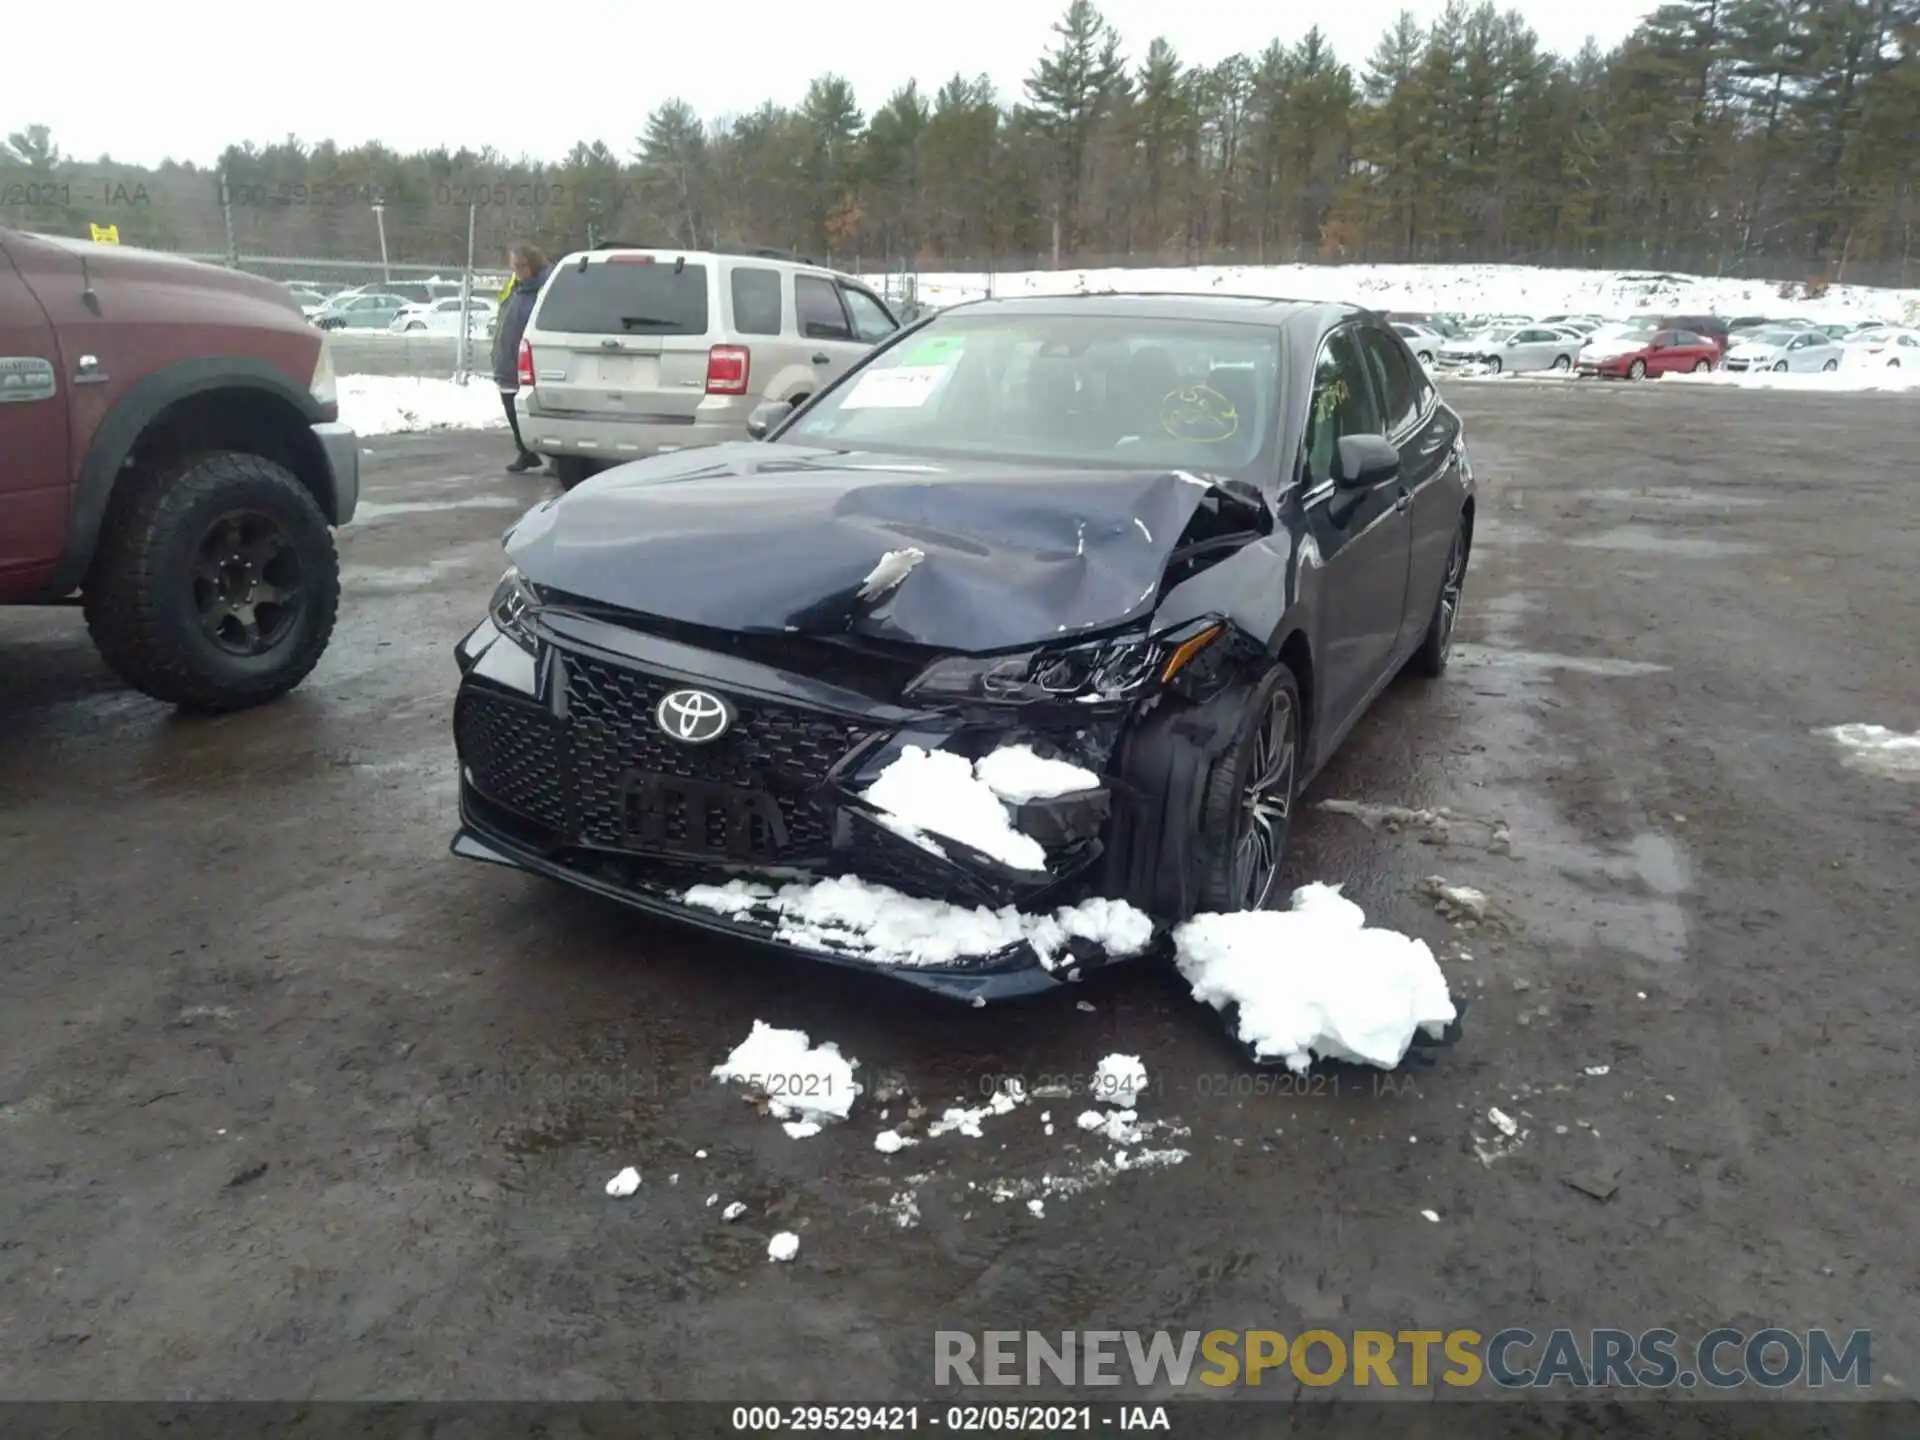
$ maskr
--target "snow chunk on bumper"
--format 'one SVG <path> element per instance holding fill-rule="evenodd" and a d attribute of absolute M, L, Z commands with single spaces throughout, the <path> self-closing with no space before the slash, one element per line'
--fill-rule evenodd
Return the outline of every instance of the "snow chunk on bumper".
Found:
<path fill-rule="evenodd" d="M 954 839 L 1019 870 L 1045 871 L 1047 855 L 1039 842 L 1015 829 L 1006 805 L 990 786 L 975 777 L 973 765 L 960 755 L 908 745 L 874 780 L 862 797 L 916 831 Z"/>
<path fill-rule="evenodd" d="M 1091 771 L 1065 761 L 1040 757 L 1028 744 L 1003 745 L 975 763 L 972 774 L 1001 800 L 1016 805 L 1039 799 L 1050 799 L 1099 787 L 1101 778 Z"/>
<path fill-rule="evenodd" d="M 831 1041 L 813 1048 L 805 1031 L 774 1028 L 757 1019 L 750 1034 L 711 1074 L 717 1079 L 756 1086 L 767 1094 L 770 1112 L 777 1118 L 805 1124 L 844 1120 L 862 1088 L 852 1077 L 858 1062 L 843 1056 Z M 788 1133 L 803 1139 L 791 1126 Z"/>
<path fill-rule="evenodd" d="M 994 910 L 911 896 L 851 875 L 807 883 L 791 883 L 778 889 L 739 881 L 692 887 L 681 895 L 684 904 L 734 917 L 765 916 L 775 927 L 775 942 L 852 954 L 883 964 L 932 968 L 985 957 L 1027 941 L 1044 967 L 1054 968 L 1071 937 L 1079 937 L 1101 946 L 1115 959 L 1141 954 L 1153 940 L 1153 921 L 1126 902 L 1096 898 L 1046 914 L 1024 914 L 1011 905 Z"/>
<path fill-rule="evenodd" d="M 1366 928 L 1361 908 L 1341 896 L 1336 886 L 1310 885 L 1295 892 L 1291 911 L 1199 915 L 1173 931 L 1178 967 L 1198 1000 L 1234 1014 L 1235 1035 L 1261 1059 L 1281 1058 L 1295 1072 L 1305 1071 L 1315 1056 L 1394 1068 L 1402 1061 L 1419 1028 L 1435 1035 L 1458 1017 L 1442 973 L 1426 943 L 1392 931 Z"/>

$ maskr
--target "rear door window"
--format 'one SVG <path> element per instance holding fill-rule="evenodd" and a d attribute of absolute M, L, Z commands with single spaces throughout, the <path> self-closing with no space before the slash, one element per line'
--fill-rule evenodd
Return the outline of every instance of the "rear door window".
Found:
<path fill-rule="evenodd" d="M 795 277 L 796 308 L 802 336 L 811 339 L 852 341 L 855 335 L 839 296 L 838 287 L 824 279 L 802 275 Z"/>
<path fill-rule="evenodd" d="M 709 329 L 708 276 L 705 265 L 691 264 L 676 267 L 671 261 L 641 262 L 614 259 L 565 266 L 555 271 L 547 283 L 534 328 L 549 333 L 654 336 L 703 336 Z"/>
<path fill-rule="evenodd" d="M 1361 332 L 1361 343 L 1384 410 L 1385 432 L 1391 435 L 1400 433 L 1417 419 L 1420 406 L 1420 395 L 1401 348 L 1382 332 L 1369 328 Z"/>
<path fill-rule="evenodd" d="M 735 266 L 731 272 L 730 286 L 734 328 L 738 333 L 750 335 L 779 335 L 784 330 L 784 303 L 781 271 L 760 267 Z"/>

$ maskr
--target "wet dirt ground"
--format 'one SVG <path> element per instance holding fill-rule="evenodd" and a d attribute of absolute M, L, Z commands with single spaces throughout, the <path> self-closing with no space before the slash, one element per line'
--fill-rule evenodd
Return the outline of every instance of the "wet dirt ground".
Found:
<path fill-rule="evenodd" d="M 278 706 L 225 719 L 179 719 L 105 675 L 72 612 L 0 614 L 0 1392 L 10 1397 L 874 1397 L 929 1394 L 935 1328 L 1476 1328 L 1873 1328 L 1877 1393 L 1909 1395 L 1920 1328 L 1914 1264 L 1920 1144 L 1913 1017 L 1920 1001 L 1920 785 L 1852 771 L 1817 727 L 1859 721 L 1920 730 L 1920 410 L 1910 398 L 1701 394 L 1676 387 L 1455 385 L 1485 489 L 1458 656 L 1440 684 L 1397 683 L 1313 788 L 1294 832 L 1293 879 L 1339 881 L 1375 921 L 1430 940 L 1467 1010 L 1464 1041 L 1391 1078 L 1346 1069 L 1299 1081 L 1252 1069 L 1170 972 L 1133 969 L 1037 1002 L 976 1010 L 667 928 L 546 883 L 448 857 L 455 793 L 449 730 L 454 641 L 478 616 L 500 569 L 499 532 L 549 481 L 505 475 L 499 435 L 404 436 L 370 443 L 362 517 L 344 534 L 345 600 L 337 639 L 312 681 Z M 1153 1084 L 1139 1111 L 1185 1162 L 1112 1175 L 1114 1146 L 1074 1128 L 1085 1097 L 1046 1099 L 888 1157 L 871 1140 L 910 1109 L 982 1103 L 1002 1075 L 1079 1085 L 1113 1051 L 1141 1055 Z M 800 1142 L 708 1073 L 760 1018 L 835 1041 L 896 1097 Z M 1445 920 L 1420 888 L 1430 875 L 1485 890 L 1496 913 L 1472 929 Z M 1450 811 L 1443 830 L 1311 808 L 1326 798 Z M 623 1165 L 645 1177 L 630 1200 L 602 1193 Z M 766 1260 L 776 1230 L 799 1235 L 793 1264 Z"/>

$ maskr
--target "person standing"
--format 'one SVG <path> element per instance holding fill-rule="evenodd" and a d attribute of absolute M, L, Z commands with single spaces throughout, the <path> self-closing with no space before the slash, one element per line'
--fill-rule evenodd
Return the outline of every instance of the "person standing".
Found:
<path fill-rule="evenodd" d="M 551 266 L 545 254 L 537 246 L 522 244 L 513 246 L 508 254 L 512 277 L 501 298 L 493 345 L 493 370 L 517 450 L 516 458 L 505 467 L 511 473 L 524 473 L 539 467 L 543 460 L 526 446 L 517 415 L 518 358 L 522 337 Z"/>

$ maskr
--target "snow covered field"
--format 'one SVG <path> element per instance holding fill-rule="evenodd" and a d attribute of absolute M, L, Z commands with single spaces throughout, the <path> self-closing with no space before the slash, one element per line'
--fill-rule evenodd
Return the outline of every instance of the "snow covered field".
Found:
<path fill-rule="evenodd" d="M 1073 270 L 1010 273 L 991 277 L 991 294 L 999 297 L 1121 290 L 1214 293 L 1361 303 L 1383 310 L 1510 314 L 1596 313 L 1621 316 L 1650 310 L 1805 317 L 1830 322 L 1920 320 L 1920 291 L 1835 285 L 1819 300 L 1782 300 L 1774 282 L 1670 275 L 1663 273 L 1585 270 L 1503 265 L 1294 265 L 1288 266 Z M 927 273 L 918 278 L 918 295 L 924 304 L 944 306 L 989 295 L 989 277 L 983 274 Z"/>

